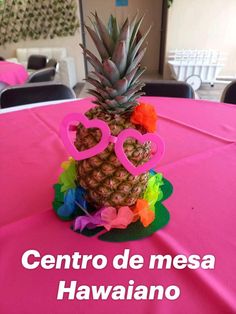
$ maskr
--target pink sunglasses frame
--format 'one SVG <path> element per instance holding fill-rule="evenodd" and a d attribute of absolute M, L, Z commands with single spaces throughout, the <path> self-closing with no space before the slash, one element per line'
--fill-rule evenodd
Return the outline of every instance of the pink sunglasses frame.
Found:
<path fill-rule="evenodd" d="M 142 134 L 136 130 L 131 128 L 121 131 L 117 137 L 111 135 L 110 129 L 107 123 L 103 121 L 98 119 L 94 119 L 90 120 L 83 114 L 79 113 L 71 113 L 64 118 L 61 124 L 60 129 L 60 135 L 63 143 L 65 147 L 71 156 L 76 160 L 82 160 L 87 159 L 100 153 L 105 150 L 109 143 L 114 143 L 114 149 L 117 157 L 120 162 L 126 170 L 134 176 L 136 176 L 146 172 L 155 167 L 164 155 L 165 146 L 163 141 L 161 137 L 154 133 L 150 133 Z M 71 131 L 70 127 L 75 121 L 78 123 L 82 123 L 84 127 L 89 128 L 98 128 L 101 132 L 102 136 L 100 142 L 96 145 L 88 150 L 79 152 L 76 148 L 74 144 L 71 139 L 70 133 Z M 123 144 L 130 137 L 134 138 L 141 143 L 149 141 L 156 144 L 156 150 L 148 161 L 145 163 L 136 167 L 129 160 L 124 151 Z"/>

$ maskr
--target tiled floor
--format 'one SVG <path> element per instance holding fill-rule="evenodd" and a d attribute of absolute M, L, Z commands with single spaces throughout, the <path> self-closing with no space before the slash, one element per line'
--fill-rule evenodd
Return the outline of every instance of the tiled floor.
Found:
<path fill-rule="evenodd" d="M 225 83 L 217 83 L 212 87 L 208 84 L 205 83 L 201 85 L 200 89 L 196 91 L 195 99 L 204 99 L 212 101 L 220 101 L 222 93 L 224 89 L 227 84 Z M 87 93 L 88 88 L 91 88 L 91 85 L 87 83 L 83 84 L 77 84 L 77 85 L 75 89 L 76 95 L 81 98 L 89 96 L 88 91 Z M 153 81 L 161 79 L 161 77 L 154 73 L 148 73 L 150 74 L 146 74 L 143 76 L 143 80 L 147 82 L 149 81 Z"/>
<path fill-rule="evenodd" d="M 196 93 L 199 99 L 204 99 L 212 101 L 217 101 L 219 102 L 224 89 L 227 85 L 226 83 L 215 83 L 213 87 L 210 86 L 210 84 L 202 84 L 200 88 Z"/>

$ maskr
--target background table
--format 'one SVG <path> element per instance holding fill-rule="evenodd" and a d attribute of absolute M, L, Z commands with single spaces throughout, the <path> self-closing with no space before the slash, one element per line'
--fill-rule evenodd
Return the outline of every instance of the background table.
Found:
<path fill-rule="evenodd" d="M 11 62 L 4 61 L 0 61 L 0 82 L 2 82 L 12 86 L 13 85 L 23 84 L 27 81 L 28 77 L 28 75 L 27 71 L 24 67 L 23 65 Z"/>
<path fill-rule="evenodd" d="M 84 112 L 92 105 L 88 99 L 50 106 L 38 107 L 0 115 L 0 191 L 1 227 L 0 232 L 1 312 L 9 314 L 14 313 L 97 313 L 176 314 L 223 314 L 236 312 L 236 277 L 235 273 L 236 257 L 236 230 L 235 226 L 236 206 L 236 106 L 201 101 L 145 97 L 141 100 L 155 105 L 159 116 L 158 131 L 166 143 L 166 155 L 157 169 L 174 185 L 174 194 L 164 203 L 170 212 L 171 219 L 168 225 L 148 238 L 138 241 L 122 243 L 108 243 L 82 236 L 71 231 L 69 222 L 61 222 L 54 214 L 51 204 L 54 195 L 52 186 L 57 180 L 60 170 L 60 165 L 68 156 L 59 137 L 58 130 L 60 122 L 65 115 L 72 112 Z M 29 249 L 36 249 L 42 254 L 71 254 L 77 250 L 82 254 L 104 254 L 110 261 L 113 256 L 123 253 L 126 248 L 130 249 L 131 254 L 141 254 L 147 260 L 151 254 L 172 255 L 182 254 L 215 255 L 216 263 L 214 270 L 173 270 L 149 270 L 146 263 L 144 269 L 116 271 L 110 266 L 102 270 L 96 270 L 90 267 L 86 270 L 44 270 L 40 268 L 31 271 L 24 269 L 21 265 L 22 254 Z M 100 301 L 56 300 L 59 280 L 64 280 L 68 283 L 72 280 L 78 281 L 78 285 L 122 285 L 127 286 L 130 279 L 134 280 L 136 285 L 178 285 L 182 291 L 178 300 L 131 301 Z"/>

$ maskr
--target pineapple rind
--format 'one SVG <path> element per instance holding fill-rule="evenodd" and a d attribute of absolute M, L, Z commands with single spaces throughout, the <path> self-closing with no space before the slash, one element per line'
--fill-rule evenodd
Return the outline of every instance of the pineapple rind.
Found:
<path fill-rule="evenodd" d="M 111 143 L 103 152 L 93 157 L 77 162 L 77 178 L 78 184 L 86 190 L 87 194 L 87 201 L 99 208 L 105 206 L 112 206 L 118 208 L 122 206 L 130 206 L 134 205 L 138 198 L 141 198 L 146 188 L 148 177 L 148 172 L 138 176 L 133 176 L 121 165 L 114 152 L 114 144 Z M 95 107 L 87 112 L 86 116 L 90 119 L 98 118 L 108 123 L 112 136 L 117 136 L 123 129 L 132 128 L 136 128 L 141 132 L 145 132 L 142 128 L 135 125 L 130 122 L 130 116 L 126 114 L 124 115 L 110 114 L 99 107 Z M 124 145 L 124 150 L 128 158 L 134 165 L 138 165 L 147 161 L 150 157 L 151 148 L 149 143 L 141 144 L 134 139 L 129 138 Z M 75 145 L 79 151 L 85 150 L 95 145 L 100 141 L 101 135 L 100 131 L 94 128 L 86 129 L 80 124 L 77 128 L 77 133 Z"/>

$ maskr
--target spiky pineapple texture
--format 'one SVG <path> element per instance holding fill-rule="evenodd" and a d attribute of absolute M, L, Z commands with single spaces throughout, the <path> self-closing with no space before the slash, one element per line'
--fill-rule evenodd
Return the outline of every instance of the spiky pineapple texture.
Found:
<path fill-rule="evenodd" d="M 118 208 L 122 206 L 130 206 L 134 205 L 136 201 L 145 191 L 149 175 L 145 173 L 139 176 L 133 176 L 121 165 L 114 152 L 114 144 L 110 143 L 108 147 L 101 153 L 95 156 L 78 162 L 77 165 L 78 182 L 87 192 L 87 200 L 98 208 L 104 206 L 112 206 Z M 109 125 L 112 135 L 117 136 L 124 128 L 135 128 L 134 124 L 131 123 L 128 115 L 115 115 L 106 113 L 99 106 L 87 112 L 87 117 L 91 119 L 96 118 L 103 120 Z M 147 161 L 150 157 L 150 143 L 140 144 L 136 140 L 129 138 L 124 145 L 124 151 L 131 162 L 136 166 Z M 86 129 L 80 124 L 77 129 L 77 133 L 75 145 L 81 151 L 90 148 L 95 145 L 100 141 L 101 135 L 100 131 L 96 129 Z M 143 128 L 139 127 L 139 131 L 144 132 Z"/>
<path fill-rule="evenodd" d="M 138 19 L 137 14 L 130 24 L 127 18 L 119 30 L 115 17 L 111 16 L 107 28 L 95 12 L 93 22 L 94 26 L 94 30 L 87 26 L 86 27 L 91 37 L 95 44 L 101 58 L 101 61 L 90 51 L 82 46 L 87 59 L 94 68 L 93 74 L 88 77 L 87 81 L 93 85 L 96 89 L 90 89 L 89 93 L 95 97 L 95 102 L 98 106 L 88 111 L 86 114 L 89 119 L 97 118 L 106 122 L 109 126 L 113 136 L 117 136 L 123 129 L 132 128 L 137 129 L 143 133 L 147 132 L 140 126 L 134 125 L 130 120 L 131 113 L 134 107 L 138 104 L 137 99 L 143 94 L 140 90 L 143 84 L 138 80 L 145 69 L 140 67 L 140 62 L 145 52 L 146 48 L 140 49 L 149 31 L 137 42 L 137 35 L 143 18 Z M 114 144 L 111 143 L 104 151 L 96 156 L 77 162 L 77 180 L 79 185 L 86 189 L 87 193 L 87 200 L 97 207 L 108 206 L 112 206 L 118 208 L 122 206 L 131 206 L 135 204 L 138 198 L 141 198 L 146 188 L 148 177 L 148 172 L 138 176 L 133 176 L 121 165 L 114 152 Z M 136 139 L 128 139 L 124 145 L 124 149 L 130 161 L 135 165 L 139 165 L 147 161 L 150 157 L 151 151 L 151 147 L 150 143 L 139 144 Z M 100 141 L 101 135 L 100 131 L 96 129 L 86 129 L 81 123 L 77 128 L 75 144 L 78 150 L 82 151 L 90 148 L 95 145 Z"/>
<path fill-rule="evenodd" d="M 81 45 L 88 61 L 93 66 L 94 70 L 88 77 L 87 81 L 95 87 L 95 89 L 89 89 L 89 93 L 96 98 L 95 103 L 101 106 L 104 110 L 119 113 L 133 109 L 138 104 L 137 100 L 143 93 L 140 91 L 144 84 L 138 80 L 146 68 L 139 67 L 147 47 L 140 49 L 151 28 L 137 41 L 137 36 L 144 17 L 138 18 L 137 14 L 130 24 L 127 18 L 120 29 L 115 17 L 111 15 L 107 27 L 103 23 L 95 12 L 93 22 L 94 30 L 87 26 L 85 26 L 94 43 L 100 56 L 100 60 L 90 51 Z"/>

